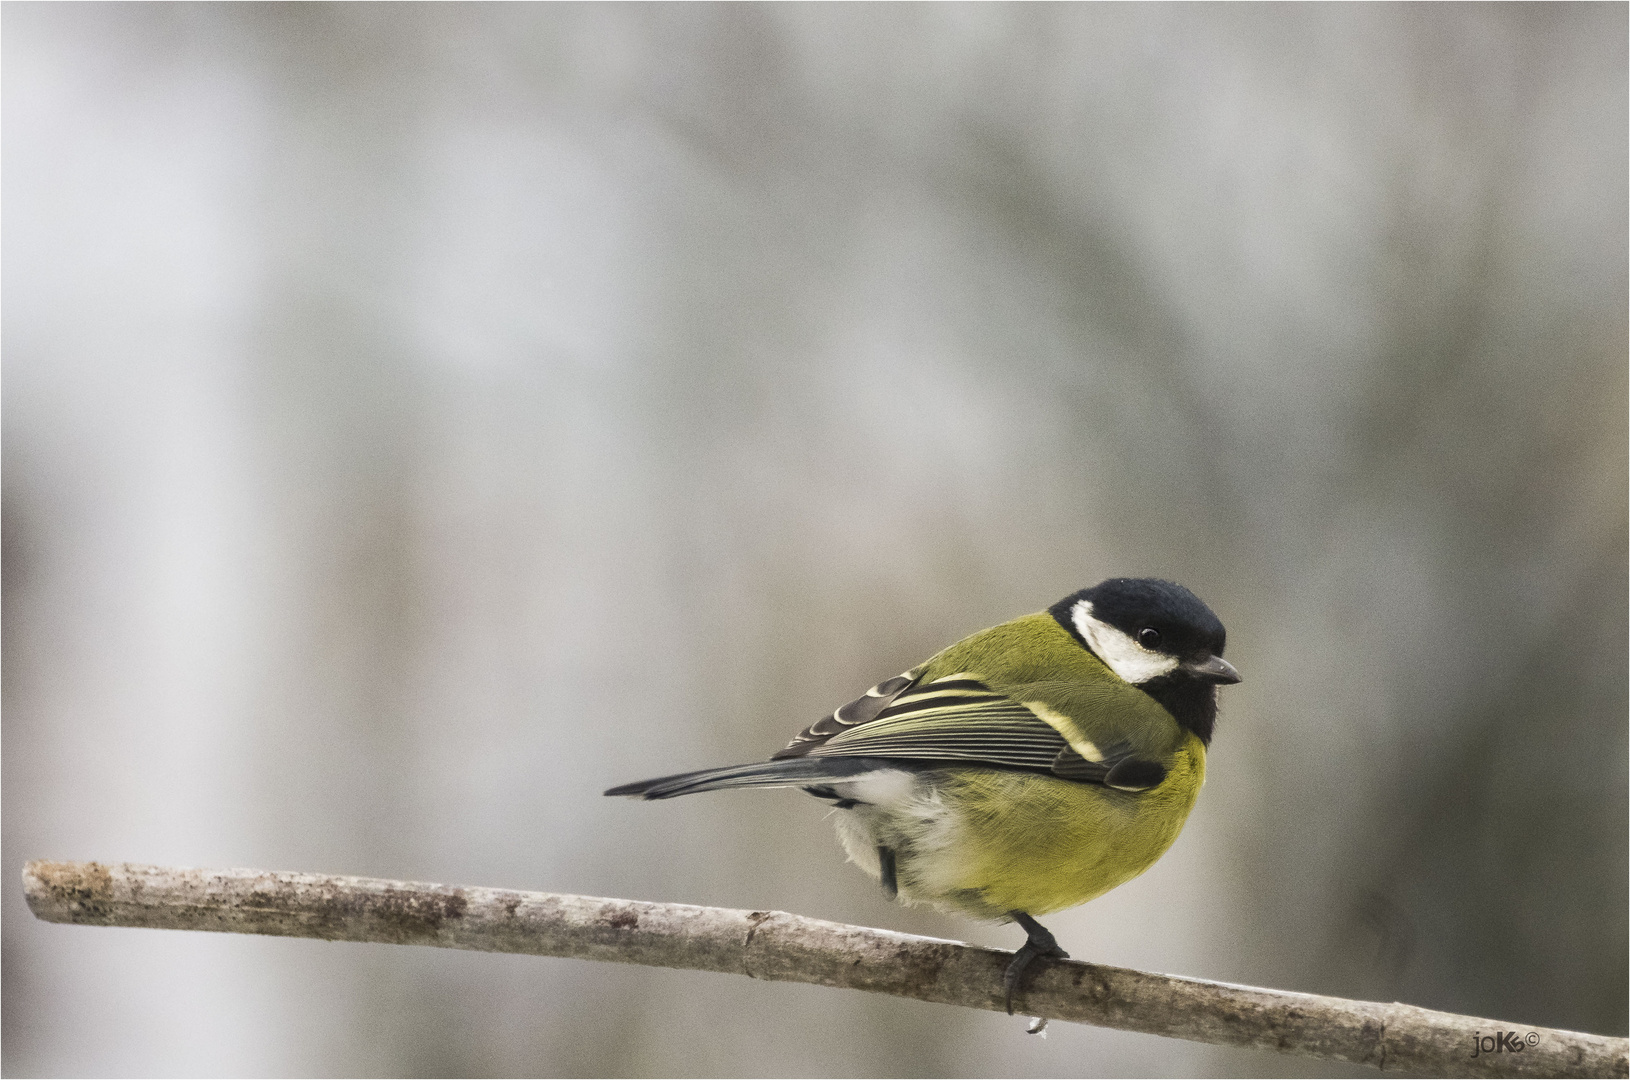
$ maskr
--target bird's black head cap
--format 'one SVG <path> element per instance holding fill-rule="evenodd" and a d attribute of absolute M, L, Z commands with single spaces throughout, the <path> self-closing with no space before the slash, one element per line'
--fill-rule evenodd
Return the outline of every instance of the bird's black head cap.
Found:
<path fill-rule="evenodd" d="M 1082 645 L 1167 708 L 1183 727 L 1193 732 L 1206 744 L 1211 740 L 1216 718 L 1216 685 L 1240 681 L 1238 673 L 1221 659 L 1226 643 L 1226 631 L 1215 613 L 1190 590 L 1173 582 L 1147 578 L 1113 578 L 1067 596 L 1048 609 L 1058 622 Z"/>
<path fill-rule="evenodd" d="M 1072 595 L 1058 605 L 1072 606 L 1080 599 L 1091 601 L 1094 616 L 1135 638 L 1144 628 L 1154 628 L 1163 636 L 1159 650 L 1184 659 L 1203 654 L 1222 656 L 1226 642 L 1226 632 L 1222 623 L 1206 604 L 1184 586 L 1160 579 L 1112 578 Z"/>

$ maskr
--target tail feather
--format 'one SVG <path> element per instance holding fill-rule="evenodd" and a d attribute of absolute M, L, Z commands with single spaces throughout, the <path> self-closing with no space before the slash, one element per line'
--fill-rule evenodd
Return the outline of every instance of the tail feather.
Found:
<path fill-rule="evenodd" d="M 705 791 L 747 787 L 794 787 L 857 775 L 883 768 L 901 768 L 901 763 L 859 757 L 802 757 L 703 770 L 658 778 L 614 787 L 603 793 L 607 796 L 639 797 L 647 800 L 668 798 Z"/>

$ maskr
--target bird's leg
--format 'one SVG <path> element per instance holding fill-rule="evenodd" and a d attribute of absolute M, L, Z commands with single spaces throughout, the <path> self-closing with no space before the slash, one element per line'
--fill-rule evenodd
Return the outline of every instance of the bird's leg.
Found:
<path fill-rule="evenodd" d="M 880 881 L 883 889 L 892 901 L 898 897 L 898 887 L 896 854 L 892 848 L 880 844 L 877 849 L 880 865 Z"/>
<path fill-rule="evenodd" d="M 1068 959 L 1068 954 L 1059 947 L 1053 935 L 1026 913 L 1018 911 L 1010 911 L 1009 916 L 1028 933 L 1027 941 L 1016 953 L 1006 969 L 1004 980 L 1006 995 L 1006 1010 L 1010 1016 L 1013 1012 L 1013 996 L 1024 973 L 1032 961 L 1038 957 L 1047 957 L 1057 959 Z"/>

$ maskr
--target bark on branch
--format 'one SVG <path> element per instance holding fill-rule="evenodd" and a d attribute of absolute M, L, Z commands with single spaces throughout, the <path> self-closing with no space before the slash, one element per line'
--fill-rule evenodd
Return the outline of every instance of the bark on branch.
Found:
<path fill-rule="evenodd" d="M 1003 1009 L 1002 973 L 1011 953 L 771 911 L 749 911 L 556 894 L 295 873 L 34 861 L 23 869 L 27 901 L 37 918 L 59 923 L 219 931 L 568 957 L 740 974 L 759 979 L 813 983 L 988 1010 Z M 1443 1076 L 1627 1076 L 1627 1040 L 1456 1015 L 1399 1004 L 1376 1003 L 1240 986 L 1070 961 L 1036 962 L 1016 1003 L 1030 1015 L 1199 1041 L 1359 1063 L 1387 1070 Z"/>

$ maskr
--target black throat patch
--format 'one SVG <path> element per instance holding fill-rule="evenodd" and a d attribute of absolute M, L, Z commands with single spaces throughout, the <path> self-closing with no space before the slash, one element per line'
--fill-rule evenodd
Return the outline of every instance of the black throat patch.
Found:
<path fill-rule="evenodd" d="M 1183 729 L 1193 732 L 1207 747 L 1212 739 L 1217 714 L 1216 685 L 1184 675 L 1180 670 L 1136 686 L 1169 711 Z M 1071 610 L 1083 594 L 1076 593 L 1052 605 L 1048 611 L 1082 648 L 1097 657 L 1095 652 L 1079 631 L 1071 617 Z"/>
<path fill-rule="evenodd" d="M 1196 735 L 1204 745 L 1209 746 L 1214 730 L 1217 714 L 1216 685 L 1184 674 L 1180 671 L 1153 679 L 1137 686 L 1169 711 L 1180 726 Z"/>
<path fill-rule="evenodd" d="M 1192 731 L 1202 744 L 1211 745 L 1211 735 L 1218 722 L 1218 686 L 1203 679 L 1196 679 L 1179 669 L 1134 686 L 1162 705 L 1185 731 Z M 1103 660 L 1076 628 L 1076 621 L 1069 616 L 1078 602 L 1093 591 L 1085 588 L 1077 593 L 1073 593 L 1045 610 L 1084 649 Z M 1212 622 L 1217 617 L 1205 610 Z"/>

